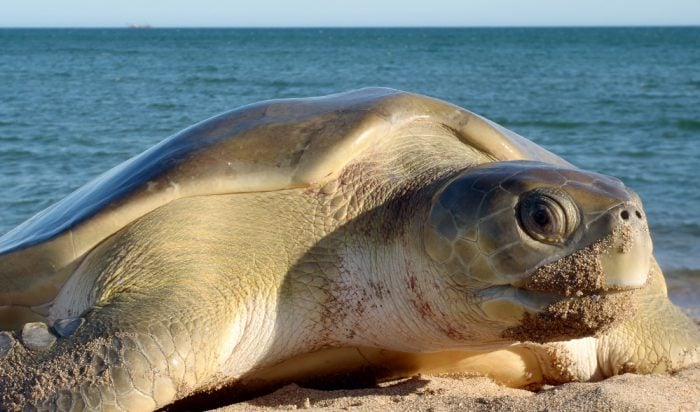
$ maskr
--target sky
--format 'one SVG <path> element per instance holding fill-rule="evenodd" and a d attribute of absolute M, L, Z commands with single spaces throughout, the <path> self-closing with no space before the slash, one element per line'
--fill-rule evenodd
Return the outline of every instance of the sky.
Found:
<path fill-rule="evenodd" d="M 211 0 L 0 0 L 0 27 L 124 27 L 131 24 L 148 24 L 154 27 L 304 27 L 443 26 L 481 27 L 486 26 L 579 26 L 700 25 L 700 0 L 423 0 L 241 0 L 235 1 Z"/>

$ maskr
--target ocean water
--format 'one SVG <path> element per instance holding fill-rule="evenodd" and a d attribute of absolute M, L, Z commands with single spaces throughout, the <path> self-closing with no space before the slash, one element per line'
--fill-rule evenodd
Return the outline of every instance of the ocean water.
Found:
<path fill-rule="evenodd" d="M 525 136 L 583 168 L 617 176 L 638 192 L 644 201 L 655 244 L 655 252 L 667 275 L 674 300 L 687 307 L 700 309 L 700 28 L 554 28 L 548 29 L 159 29 L 148 30 L 90 29 L 0 29 L 0 230 L 1 234 L 61 198 L 95 176 L 187 126 L 231 108 L 265 99 L 322 95 L 368 86 L 387 86 L 437 97 L 475 111 Z"/>

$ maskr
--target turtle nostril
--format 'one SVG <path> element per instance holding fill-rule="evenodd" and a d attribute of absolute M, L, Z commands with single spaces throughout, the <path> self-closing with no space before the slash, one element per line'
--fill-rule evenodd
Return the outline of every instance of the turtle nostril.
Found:
<path fill-rule="evenodd" d="M 621 218 L 624 220 L 628 220 L 629 218 L 629 212 L 627 210 L 623 210 L 620 214 Z"/>
<path fill-rule="evenodd" d="M 640 219 L 642 219 L 642 215 L 641 212 L 637 211 L 635 211 L 636 216 Z"/>

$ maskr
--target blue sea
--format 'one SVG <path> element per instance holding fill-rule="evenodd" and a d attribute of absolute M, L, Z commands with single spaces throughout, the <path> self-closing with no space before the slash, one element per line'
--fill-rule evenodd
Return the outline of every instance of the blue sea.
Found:
<path fill-rule="evenodd" d="M 322 95 L 368 86 L 386 86 L 435 96 L 477 112 L 525 136 L 583 168 L 618 176 L 642 196 L 651 227 L 657 256 L 668 277 L 673 300 L 700 315 L 700 73 L 700 28 L 423 29 L 0 29 L 0 233 L 6 231 L 61 198 L 95 176 L 187 126 L 231 108 L 265 99 Z"/>

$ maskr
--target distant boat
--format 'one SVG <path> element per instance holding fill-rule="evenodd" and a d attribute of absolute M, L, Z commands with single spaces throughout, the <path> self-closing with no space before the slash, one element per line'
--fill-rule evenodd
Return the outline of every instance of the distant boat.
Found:
<path fill-rule="evenodd" d="M 151 25 L 146 23 L 147 24 L 129 24 L 128 27 L 130 29 L 151 29 L 152 27 Z"/>

